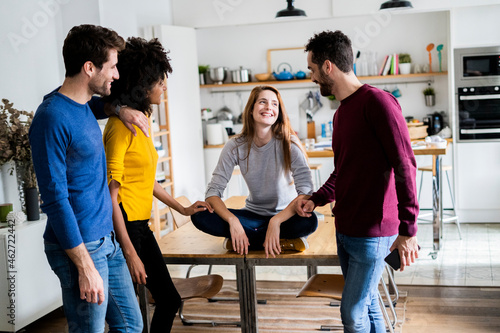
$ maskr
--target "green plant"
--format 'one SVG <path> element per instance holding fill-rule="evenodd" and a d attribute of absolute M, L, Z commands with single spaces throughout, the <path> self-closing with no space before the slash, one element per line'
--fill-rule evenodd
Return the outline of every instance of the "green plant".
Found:
<path fill-rule="evenodd" d="M 208 65 L 200 65 L 198 66 L 199 74 L 202 74 L 207 73 L 208 70 L 210 66 Z"/>
<path fill-rule="evenodd" d="M 427 87 L 427 88 L 423 90 L 423 94 L 426 96 L 431 95 L 435 95 L 435 93 L 434 88 L 430 87 Z"/>
<path fill-rule="evenodd" d="M 16 165 L 16 169 L 19 177 L 22 182 L 24 187 L 28 188 L 32 188 L 36 187 L 36 179 L 31 154 L 31 147 L 29 141 L 29 131 L 33 118 L 33 112 L 18 110 L 13 107 L 13 103 L 6 99 L 2 99 L 3 105 L 0 105 L 0 166 L 10 161 L 14 161 Z M 9 173 L 13 174 L 13 168 Z"/>
<path fill-rule="evenodd" d="M 329 97 L 328 95 L 328 99 L 332 101 L 336 100 L 336 97 L 334 95 L 330 95 Z"/>
<path fill-rule="evenodd" d="M 405 53 L 401 53 L 400 55 L 399 53 L 399 62 L 400 64 L 405 63 L 411 63 L 411 58 L 410 54 Z"/>

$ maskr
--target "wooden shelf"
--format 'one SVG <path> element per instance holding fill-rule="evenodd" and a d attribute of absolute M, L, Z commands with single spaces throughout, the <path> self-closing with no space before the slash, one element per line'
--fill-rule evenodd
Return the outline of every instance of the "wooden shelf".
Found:
<path fill-rule="evenodd" d="M 166 162 L 171 160 L 173 158 L 170 156 L 164 156 L 166 157 L 162 157 L 158 159 L 158 163 L 161 163 Z"/>
<path fill-rule="evenodd" d="M 291 80 L 284 80 L 280 81 L 276 80 L 266 81 L 255 81 L 243 83 L 212 84 L 200 85 L 200 89 L 208 89 L 212 92 L 220 92 L 241 91 L 248 90 L 258 85 L 265 85 L 280 86 L 280 89 L 288 89 L 315 86 L 317 85 L 309 79 L 300 80 L 295 79 Z M 400 75 L 370 76 L 361 76 L 357 78 L 364 83 L 369 83 L 376 84 L 377 82 L 382 83 L 386 83 L 390 81 L 395 82 L 402 83 L 433 82 L 435 76 L 444 76 L 448 74 L 448 72 L 433 72 L 429 73 L 423 73 Z"/>
<path fill-rule="evenodd" d="M 172 186 L 173 186 L 173 182 L 171 181 L 166 181 L 159 184 L 163 187 L 161 188 L 166 188 Z"/>
<path fill-rule="evenodd" d="M 155 132 L 153 133 L 153 137 L 163 136 L 164 135 L 168 135 L 169 133 L 169 131 L 163 130 L 164 131 Z"/>
<path fill-rule="evenodd" d="M 161 187 L 167 191 L 173 198 L 174 194 L 174 187 L 172 169 L 171 142 L 170 137 L 169 114 L 169 108 L 167 94 L 165 90 L 161 105 L 154 110 L 159 127 L 159 131 L 152 131 L 152 138 L 162 137 L 159 139 L 165 147 L 165 156 L 158 158 L 158 166 L 165 174 L 165 180 L 160 183 Z M 163 206 L 156 197 L 153 199 L 153 203 L 151 223 L 151 229 L 154 231 L 156 239 L 160 239 L 161 236 L 160 231 L 162 229 L 161 225 L 165 225 L 166 220 L 166 216 L 170 211 L 168 206 L 163 207 Z"/>

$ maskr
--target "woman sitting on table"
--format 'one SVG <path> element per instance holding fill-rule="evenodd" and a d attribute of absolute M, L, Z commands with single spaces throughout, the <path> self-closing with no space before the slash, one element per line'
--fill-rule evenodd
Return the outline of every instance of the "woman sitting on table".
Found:
<path fill-rule="evenodd" d="M 317 218 L 314 214 L 305 218 L 295 214 L 293 202 L 299 197 L 313 193 L 312 178 L 304 150 L 291 126 L 278 90 L 270 86 L 258 86 L 252 90 L 243 114 L 243 126 L 242 133 L 228 141 L 224 147 L 206 192 L 206 201 L 213 207 L 215 214 L 205 211 L 192 216 L 193 223 L 200 230 L 215 236 L 226 237 L 224 248 L 246 255 L 249 250 L 265 249 L 266 257 L 278 255 L 282 249 L 289 250 L 304 251 L 308 245 L 305 237 L 317 229 Z M 221 198 L 236 165 L 240 167 L 242 175 L 250 191 L 244 209 L 227 209 Z"/>
<path fill-rule="evenodd" d="M 117 117 L 110 117 L 107 123 L 103 135 L 107 164 L 108 181 L 113 207 L 113 222 L 117 238 L 122 248 L 134 283 L 145 284 L 155 300 L 155 311 L 152 319 L 150 332 L 170 332 L 177 311 L 180 305 L 181 299 L 172 281 L 155 238 L 148 225 L 151 213 L 153 196 L 185 216 L 207 209 L 211 210 L 210 206 L 203 202 L 197 202 L 191 206 L 185 208 L 169 195 L 155 179 L 158 156 L 151 138 L 146 136 L 140 130 L 135 137 Z M 151 115 L 151 104 L 159 104 L 166 88 L 165 77 L 172 71 L 167 54 L 158 40 L 154 39 L 148 42 L 141 38 L 128 38 L 125 49 L 118 56 L 118 67 L 120 79 L 112 84 L 111 94 L 107 99 L 110 103 L 125 105 L 143 112 L 147 117 Z"/>

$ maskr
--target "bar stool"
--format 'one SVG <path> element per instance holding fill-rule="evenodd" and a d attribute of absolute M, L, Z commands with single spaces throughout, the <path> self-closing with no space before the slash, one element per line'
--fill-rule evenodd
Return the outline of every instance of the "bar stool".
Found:
<path fill-rule="evenodd" d="M 445 210 L 452 211 L 452 213 L 447 213 L 443 212 L 443 222 L 449 222 L 454 221 L 457 226 L 458 231 L 460 240 L 462 237 L 459 219 L 457 213 L 456 215 L 455 201 L 449 177 L 448 171 L 452 170 L 452 166 L 448 165 L 442 165 L 442 171 L 445 171 L 449 191 L 452 204 L 452 209 L 442 209 Z M 418 196 L 417 200 L 420 202 L 420 198 L 423 181 L 424 172 L 432 172 L 432 166 L 424 166 L 422 167 L 418 167 L 418 170 L 421 171 L 421 177 Z M 426 219 L 424 218 L 433 214 L 431 213 L 427 214 L 419 214 L 417 220 L 428 222 L 432 222 L 432 220 Z"/>
<path fill-rule="evenodd" d="M 313 175 L 314 189 L 316 190 L 320 188 L 322 184 L 321 182 L 320 171 L 321 167 L 322 169 L 322 164 L 309 164 L 309 167 Z"/>
<path fill-rule="evenodd" d="M 311 171 L 313 174 L 314 189 L 317 190 L 322 186 L 322 183 L 320 173 L 320 169 L 322 168 L 322 164 L 309 164 L 309 167 Z M 333 203 L 330 203 L 330 210 L 333 210 Z"/>

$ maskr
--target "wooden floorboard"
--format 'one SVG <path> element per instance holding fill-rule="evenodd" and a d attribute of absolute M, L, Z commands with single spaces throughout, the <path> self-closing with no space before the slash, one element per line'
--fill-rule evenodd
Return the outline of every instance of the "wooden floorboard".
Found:
<path fill-rule="evenodd" d="M 403 295 L 407 292 L 405 312 L 400 318 L 404 321 L 400 332 L 409 333 L 446 333 L 450 332 L 479 333 L 500 332 L 500 288 L 462 287 L 420 286 L 399 285 Z M 328 301 L 320 302 L 312 298 L 295 299 L 294 295 L 302 283 L 298 282 L 262 282 L 258 281 L 259 297 L 265 296 L 268 300 L 268 305 L 259 305 L 259 332 L 290 332 L 294 333 L 311 332 L 317 332 L 317 329 L 311 330 L 311 326 L 316 327 L 329 321 L 333 323 L 335 310 L 327 306 Z M 62 310 L 59 309 L 26 327 L 22 332 L 31 333 L 64 333 L 68 331 Z M 222 326 L 218 327 L 183 326 L 177 317 L 173 333 L 181 332 L 185 333 L 198 332 L 239 332 L 239 328 Z M 210 307 L 215 305 L 221 309 L 220 317 L 230 316 L 234 319 L 238 319 L 239 310 L 237 302 L 220 302 L 216 303 L 198 303 L 202 307 Z M 223 288 L 224 292 L 230 294 L 234 292 L 234 281 L 227 281 Z M 192 307 L 187 306 L 186 311 L 196 310 L 196 306 Z M 305 314 L 306 308 L 313 316 Z M 299 319 L 308 316 L 308 321 Z"/>
<path fill-rule="evenodd" d="M 404 333 L 443 333 L 454 332 L 475 333 L 500 332 L 500 288 L 462 287 L 447 287 L 413 286 L 399 286 L 399 289 L 408 291 L 408 298 L 406 306 L 406 319 L 404 325 Z"/>

